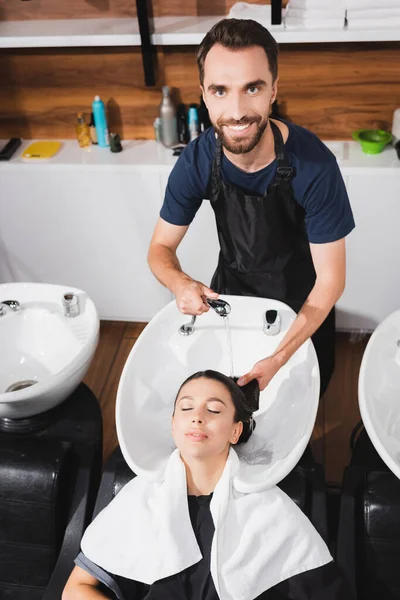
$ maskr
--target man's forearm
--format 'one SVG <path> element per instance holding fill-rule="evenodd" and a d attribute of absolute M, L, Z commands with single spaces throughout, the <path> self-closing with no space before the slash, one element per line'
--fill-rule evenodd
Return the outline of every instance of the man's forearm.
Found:
<path fill-rule="evenodd" d="M 185 279 L 189 281 L 192 279 L 183 272 L 180 264 L 175 252 L 166 246 L 159 244 L 155 244 L 150 247 L 148 255 L 148 262 L 151 270 L 160 283 L 169 289 L 173 293 L 175 293 L 175 288 L 177 283 Z"/>
<path fill-rule="evenodd" d="M 334 305 L 340 297 L 343 291 L 342 287 L 318 285 L 316 284 L 309 295 L 293 323 L 289 329 L 273 355 L 279 368 L 284 365 L 297 350 L 307 339 L 313 335 L 326 318 Z"/>

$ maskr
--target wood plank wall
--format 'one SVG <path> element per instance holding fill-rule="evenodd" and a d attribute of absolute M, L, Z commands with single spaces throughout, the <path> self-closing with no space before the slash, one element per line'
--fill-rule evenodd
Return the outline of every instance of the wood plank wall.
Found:
<path fill-rule="evenodd" d="M 198 73 L 195 59 L 196 47 L 158 47 L 159 80 L 155 88 L 144 87 L 140 49 L 110 48 L 1 50 L 0 55 L 0 139 L 18 135 L 27 138 L 47 137 L 73 138 L 76 111 L 89 111 L 93 96 L 99 93 L 108 104 L 110 129 L 119 133 L 125 138 L 153 139 L 153 120 L 157 116 L 161 86 L 167 84 L 176 89 L 182 101 L 186 103 L 199 101 Z M 390 130 L 393 112 L 400 104 L 400 42 L 378 43 L 289 44 L 280 46 L 280 77 L 278 99 L 285 117 L 311 130 L 324 139 L 351 139 L 351 131 L 363 127 L 377 127 Z M 0 1 L 0 18 L 4 20 L 30 19 L 135 17 L 135 3 L 131 0 L 69 0 L 68 4 L 49 0 L 6 0 Z M 226 14 L 235 0 L 190 0 L 185 3 L 175 0 L 153 0 L 155 16 L 183 14 Z"/>

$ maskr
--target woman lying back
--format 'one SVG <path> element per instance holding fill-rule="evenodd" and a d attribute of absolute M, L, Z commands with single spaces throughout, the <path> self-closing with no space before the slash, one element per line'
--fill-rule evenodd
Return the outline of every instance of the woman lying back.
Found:
<path fill-rule="evenodd" d="M 123 600 L 345 600 L 353 598 L 324 542 L 307 518 L 291 499 L 276 486 L 262 491 L 245 494 L 235 489 L 235 476 L 241 464 L 234 447 L 247 442 L 256 426 L 252 414 L 255 409 L 254 391 L 237 386 L 233 379 L 215 371 L 209 370 L 196 373 L 184 381 L 176 396 L 172 420 L 172 434 L 177 449 L 170 456 L 163 481 L 153 482 L 137 477 L 130 481 L 90 525 L 82 539 L 81 552 L 64 590 L 62 600 L 92 600 L 104 598 Z"/>

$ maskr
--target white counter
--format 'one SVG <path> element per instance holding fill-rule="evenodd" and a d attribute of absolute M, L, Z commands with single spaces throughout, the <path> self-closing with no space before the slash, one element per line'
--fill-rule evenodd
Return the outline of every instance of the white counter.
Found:
<path fill-rule="evenodd" d="M 112 153 L 109 149 L 93 146 L 88 150 L 80 148 L 76 140 L 62 140 L 63 145 L 56 157 L 46 160 L 26 160 L 19 157 L 32 140 L 26 140 L 10 161 L 0 162 L 0 169 L 32 169 L 53 166 L 58 170 L 96 170 L 116 172 L 133 172 L 156 168 L 169 172 L 178 158 L 173 156 L 173 152 L 152 140 L 127 140 L 122 142 L 123 151 L 119 153 Z M 381 154 L 375 155 L 368 155 L 362 152 L 360 144 L 354 141 L 325 141 L 325 143 L 335 155 L 343 175 L 359 174 L 361 170 L 367 170 L 369 174 L 386 174 L 390 171 L 394 174 L 400 176 L 400 162 L 393 147 L 388 145 Z M 1 140 L 0 145 L 4 145 L 7 140 Z"/>

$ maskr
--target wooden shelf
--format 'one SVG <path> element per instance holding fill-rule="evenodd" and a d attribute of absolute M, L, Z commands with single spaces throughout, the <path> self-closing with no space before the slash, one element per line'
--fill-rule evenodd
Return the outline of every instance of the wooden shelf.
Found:
<path fill-rule="evenodd" d="M 0 48 L 100 47 L 123 46 L 140 46 L 140 37 L 137 19 L 108 19 L 35 20 L 27 21 L 0 21 Z M 318 30 L 301 28 L 297 30 L 274 26 L 269 29 L 279 44 L 294 43 L 355 42 L 400 41 L 400 32 L 399 28 L 383 29 L 332 29 Z M 216 22 L 225 16 L 191 17 L 160 17 L 155 19 L 155 32 L 152 36 L 153 45 L 198 45 L 206 33 Z"/>

